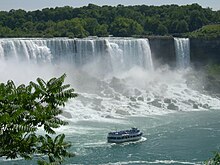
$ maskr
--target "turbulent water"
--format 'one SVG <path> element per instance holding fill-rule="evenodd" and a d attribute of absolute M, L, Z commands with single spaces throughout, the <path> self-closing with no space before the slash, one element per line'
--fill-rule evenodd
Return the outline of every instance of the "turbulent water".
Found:
<path fill-rule="evenodd" d="M 173 156 L 164 158 L 155 155 L 149 159 L 144 159 L 145 154 L 138 150 L 141 156 L 137 159 L 133 158 L 132 147 L 138 146 L 132 145 L 127 157 L 131 163 L 128 163 L 125 159 L 109 156 L 106 162 L 104 157 L 112 152 L 109 147 L 105 142 L 106 133 L 115 126 L 123 129 L 132 126 L 138 126 L 147 132 L 148 127 L 153 130 L 154 126 L 145 120 L 149 120 L 156 124 L 156 128 L 161 123 L 156 120 L 162 120 L 165 125 L 163 118 L 168 118 L 172 121 L 176 118 L 169 118 L 173 113 L 183 115 L 185 111 L 190 114 L 194 111 L 211 111 L 211 109 L 219 109 L 220 105 L 220 101 L 216 98 L 211 97 L 203 92 L 190 89 L 187 85 L 186 76 L 191 71 L 190 66 L 189 39 L 183 39 L 175 38 L 176 56 L 178 69 L 174 69 L 170 70 L 168 66 L 154 67 L 154 63 L 148 39 L 118 38 L 96 38 L 76 39 L 57 38 L 53 39 L 0 39 L 0 80 L 4 82 L 10 79 L 14 80 L 17 84 L 30 82 L 39 77 L 48 79 L 54 76 L 59 76 L 64 73 L 68 75 L 66 82 L 71 84 L 80 96 L 68 102 L 61 117 L 71 123 L 69 127 L 62 128 L 60 131 L 67 133 L 70 139 L 79 143 L 73 150 L 79 154 L 79 158 L 76 158 L 78 164 L 90 164 L 89 160 L 94 164 L 103 164 L 110 162 L 127 162 L 126 164 L 143 164 L 174 164 L 186 164 L 190 162 L 200 162 L 198 161 L 189 161 L 187 157 L 180 159 L 182 163 L 177 163 Z M 83 151 L 88 147 L 92 150 L 88 152 L 96 151 L 102 156 L 99 160 L 87 159 L 85 163 L 82 159 L 89 153 Z M 106 152 L 103 156 L 99 147 L 92 149 L 94 143 L 98 142 L 102 146 L 107 147 Z M 171 131 L 179 130 L 182 126 L 172 129 L 169 125 L 162 128 Z M 112 148 L 116 152 L 123 151 L 123 148 L 118 147 Z M 155 144 L 155 149 L 151 156 L 161 149 Z M 148 134 L 142 141 L 146 146 Z M 159 132 L 155 132 L 153 137 L 159 136 Z M 77 146 L 84 146 L 84 148 L 80 147 L 80 151 L 77 150 Z M 183 128 L 188 127 L 186 122 Z M 165 136 L 170 137 L 169 132 Z M 150 124 L 150 128 L 145 124 Z M 88 142 L 92 144 L 87 146 Z M 171 122 L 175 124 L 175 120 Z M 83 134 L 84 137 L 79 136 Z M 116 159 L 112 161 L 109 159 Z"/>

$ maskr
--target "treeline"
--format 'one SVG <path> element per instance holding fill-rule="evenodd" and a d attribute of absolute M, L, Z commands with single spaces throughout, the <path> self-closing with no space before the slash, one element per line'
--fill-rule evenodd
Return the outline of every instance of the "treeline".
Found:
<path fill-rule="evenodd" d="M 216 38 L 220 38 L 220 24 L 215 25 L 217 24 L 213 25 L 208 25 L 204 26 L 201 28 L 192 32 L 187 34 L 187 37 L 194 38 L 212 39 Z"/>
<path fill-rule="evenodd" d="M 140 5 L 136 6 L 128 6 L 118 5 L 117 7 L 113 6 L 99 6 L 92 4 L 88 4 L 90 5 L 78 8 L 74 8 L 69 6 L 52 8 L 46 8 L 41 10 L 31 11 L 20 10 L 0 11 L 0 37 L 75 37 L 98 36 L 106 36 L 110 35 L 117 36 L 122 36 L 126 37 L 131 36 L 162 35 L 181 35 L 198 29 L 205 25 L 212 24 L 216 24 L 220 23 L 220 11 L 213 11 L 209 8 L 203 8 L 197 4 L 182 6 L 175 5 L 153 6 Z"/>

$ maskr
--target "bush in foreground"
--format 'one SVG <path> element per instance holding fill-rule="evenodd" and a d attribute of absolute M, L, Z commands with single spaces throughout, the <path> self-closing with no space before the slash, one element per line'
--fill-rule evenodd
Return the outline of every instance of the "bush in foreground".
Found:
<path fill-rule="evenodd" d="M 65 74 L 58 78 L 53 78 L 46 82 L 39 77 L 36 82 L 31 82 L 26 86 L 23 84 L 17 87 L 12 80 L 5 83 L 0 83 L 0 157 L 6 157 L 6 159 L 14 159 L 18 157 L 21 157 L 25 159 L 32 159 L 35 154 L 42 156 L 42 159 L 37 162 L 40 164 L 61 164 L 65 157 L 75 156 L 66 150 L 71 146 L 70 143 L 64 141 L 66 135 L 60 134 L 53 139 L 50 135 L 55 133 L 54 129 L 66 124 L 68 123 L 58 118 L 57 116 L 62 113 L 60 106 L 64 106 L 68 99 L 76 97 L 77 95 L 69 84 L 63 85 L 66 76 Z M 40 129 L 44 130 L 45 135 L 40 135 L 35 132 Z M 43 159 L 47 155 L 49 163 Z"/>

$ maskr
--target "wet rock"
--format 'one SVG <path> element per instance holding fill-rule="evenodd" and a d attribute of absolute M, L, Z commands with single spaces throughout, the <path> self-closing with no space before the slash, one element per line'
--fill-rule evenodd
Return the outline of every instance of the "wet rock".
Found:
<path fill-rule="evenodd" d="M 149 104 L 154 106 L 160 108 L 162 107 L 162 103 L 158 102 L 160 101 L 156 99 L 156 100 L 153 101 L 149 103 Z"/>
<path fill-rule="evenodd" d="M 142 96 L 141 96 L 137 98 L 137 100 L 142 101 L 144 101 L 144 97 Z"/>
<path fill-rule="evenodd" d="M 155 96 L 154 97 L 158 99 L 160 98 L 160 96 L 155 94 Z"/>
<path fill-rule="evenodd" d="M 129 106 L 135 108 L 140 108 L 137 104 L 131 103 L 129 103 Z"/>
<path fill-rule="evenodd" d="M 198 109 L 199 108 L 197 104 L 193 104 L 193 108 L 196 109 Z"/>
<path fill-rule="evenodd" d="M 201 106 L 206 109 L 210 109 L 210 106 L 208 104 L 205 104 Z"/>
<path fill-rule="evenodd" d="M 186 89 L 184 89 L 184 92 L 188 94 L 191 94 L 190 90 Z"/>
<path fill-rule="evenodd" d="M 130 114 L 126 111 L 120 110 L 116 110 L 116 113 L 122 115 L 128 115 Z"/>
<path fill-rule="evenodd" d="M 188 102 L 194 104 L 195 104 L 195 101 L 194 101 L 190 99 L 189 98 Z"/>
<path fill-rule="evenodd" d="M 120 100 L 122 99 L 118 96 L 114 96 L 115 100 L 121 101 Z"/>
<path fill-rule="evenodd" d="M 181 94 L 177 93 L 173 93 L 177 96 L 181 96 Z"/>
<path fill-rule="evenodd" d="M 105 118 L 114 118 L 110 115 L 106 115 Z"/>
<path fill-rule="evenodd" d="M 183 101 L 181 102 L 188 105 L 190 105 L 192 104 L 187 101 L 187 100 L 185 100 Z"/>
<path fill-rule="evenodd" d="M 170 103 L 167 107 L 167 109 L 174 110 L 179 110 L 179 107 L 174 104 L 175 103 Z"/>
<path fill-rule="evenodd" d="M 164 103 L 166 103 L 170 104 L 171 103 L 171 99 L 167 98 L 165 98 L 164 101 Z"/>
<path fill-rule="evenodd" d="M 136 98 L 134 97 L 130 97 L 131 102 L 132 101 L 136 101 Z"/>
<path fill-rule="evenodd" d="M 177 101 L 173 99 L 171 100 L 173 103 L 177 103 Z"/>

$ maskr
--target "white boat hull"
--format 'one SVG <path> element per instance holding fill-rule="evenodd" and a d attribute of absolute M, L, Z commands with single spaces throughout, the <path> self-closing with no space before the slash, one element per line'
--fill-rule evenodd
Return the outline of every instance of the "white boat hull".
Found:
<path fill-rule="evenodd" d="M 139 137 L 135 137 L 120 139 L 109 139 L 108 137 L 108 142 L 111 143 L 121 143 L 133 141 L 137 141 L 141 139 L 142 136 L 137 136 Z"/>

